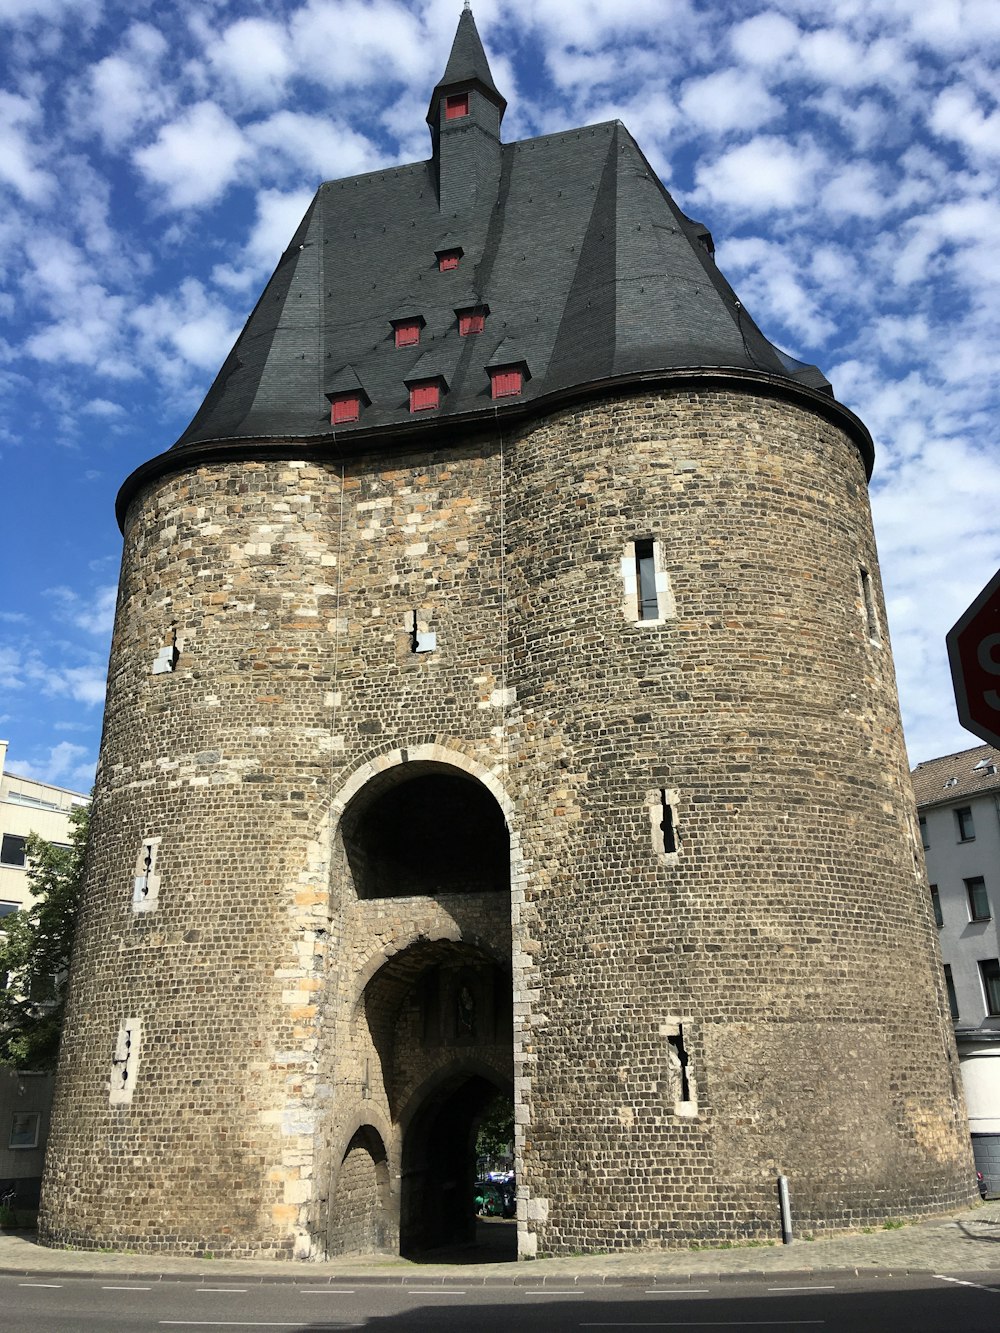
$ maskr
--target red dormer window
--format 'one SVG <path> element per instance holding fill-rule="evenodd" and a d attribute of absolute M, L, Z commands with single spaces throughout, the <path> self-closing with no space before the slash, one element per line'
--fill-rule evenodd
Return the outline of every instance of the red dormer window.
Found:
<path fill-rule="evenodd" d="M 440 404 L 440 382 L 436 380 L 429 380 L 415 383 L 410 386 L 410 413 L 438 408 Z"/>
<path fill-rule="evenodd" d="M 437 252 L 438 266 L 440 272 L 450 271 L 458 268 L 463 252 L 460 248 L 450 250 Z"/>
<path fill-rule="evenodd" d="M 493 400 L 510 397 L 519 396 L 523 390 L 523 370 L 518 367 L 500 367 L 489 371 L 491 382 L 491 396 Z"/>
<path fill-rule="evenodd" d="M 358 421 L 360 416 L 360 395 L 356 393 L 344 393 L 331 398 L 331 424 L 335 425 L 346 424 Z"/>
<path fill-rule="evenodd" d="M 447 96 L 445 100 L 445 120 L 451 120 L 467 116 L 469 112 L 469 93 L 465 92 Z"/>
<path fill-rule="evenodd" d="M 393 322 L 394 332 L 394 340 L 396 348 L 414 346 L 419 343 L 421 327 L 424 321 L 419 317 L 399 320 Z"/>
<path fill-rule="evenodd" d="M 462 337 L 482 333 L 484 329 L 487 311 L 485 307 L 476 307 L 456 312 L 458 317 L 459 333 Z"/>

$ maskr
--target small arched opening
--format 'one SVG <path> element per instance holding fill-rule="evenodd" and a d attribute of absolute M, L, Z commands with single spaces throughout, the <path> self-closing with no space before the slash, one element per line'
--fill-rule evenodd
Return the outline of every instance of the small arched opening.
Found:
<path fill-rule="evenodd" d="M 364 1125 L 355 1132 L 345 1150 L 335 1181 L 326 1251 L 330 1255 L 379 1252 L 395 1249 L 395 1230 L 389 1204 L 389 1175 L 386 1148 L 379 1133 L 371 1125 Z"/>

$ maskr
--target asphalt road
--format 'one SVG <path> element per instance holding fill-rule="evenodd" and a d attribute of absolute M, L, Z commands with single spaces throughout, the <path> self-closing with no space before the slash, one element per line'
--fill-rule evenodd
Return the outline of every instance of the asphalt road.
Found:
<path fill-rule="evenodd" d="M 294 1333 L 355 1328 L 379 1333 L 430 1330 L 434 1333 L 503 1333 L 536 1329 L 551 1333 L 622 1329 L 709 1330 L 802 1333 L 951 1333 L 996 1333 L 1000 1326 L 1000 1276 L 860 1278 L 818 1274 L 815 1279 L 774 1274 L 760 1279 L 709 1279 L 698 1285 L 598 1286 L 559 1290 L 553 1287 L 463 1286 L 459 1281 L 425 1286 L 369 1283 L 322 1284 L 219 1281 L 217 1285 L 194 1281 L 116 1282 L 100 1279 L 0 1277 L 0 1329 L 7 1333 L 149 1333 L 176 1330 L 285 1330 Z"/>

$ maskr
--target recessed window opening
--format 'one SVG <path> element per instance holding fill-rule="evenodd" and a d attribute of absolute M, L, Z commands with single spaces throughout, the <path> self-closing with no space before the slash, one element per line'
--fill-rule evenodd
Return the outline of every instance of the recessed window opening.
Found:
<path fill-rule="evenodd" d="M 969 905 L 970 919 L 974 922 L 991 920 L 991 911 L 989 899 L 983 875 L 964 879 Z"/>
<path fill-rule="evenodd" d="M 874 643 L 880 642 L 881 636 L 879 627 L 870 575 L 867 569 L 862 566 L 859 570 L 863 602 L 866 620 L 867 633 L 870 640 Z"/>
<path fill-rule="evenodd" d="M 971 807 L 963 807 L 955 809 L 955 817 L 959 841 L 965 842 L 974 840 L 976 836 L 972 811 Z"/>
<path fill-rule="evenodd" d="M 678 1024 L 678 1032 L 674 1035 L 668 1036 L 668 1043 L 673 1051 L 679 1071 L 680 1081 L 681 1101 L 690 1101 L 690 1089 L 687 1071 L 689 1059 L 688 1054 L 684 1046 L 683 1033 L 683 1026 Z"/>
<path fill-rule="evenodd" d="M 950 1013 L 952 1020 L 955 1021 L 959 1019 L 959 1009 L 951 965 L 944 964 L 944 973 Z"/>
<path fill-rule="evenodd" d="M 393 321 L 394 337 L 394 343 L 397 348 L 403 348 L 418 345 L 420 341 L 421 330 L 424 320 L 420 317 L 415 317 Z"/>
<path fill-rule="evenodd" d="M 172 625 L 169 642 L 159 650 L 153 662 L 152 669 L 152 674 L 156 675 L 173 673 L 176 669 L 180 655 L 180 645 L 177 634 L 176 625 Z"/>
<path fill-rule="evenodd" d="M 639 611 L 638 620 L 659 620 L 659 605 L 656 586 L 654 543 L 652 539 L 644 539 L 634 542 L 635 552 L 636 584 L 638 591 L 638 605 Z"/>
<path fill-rule="evenodd" d="M 460 246 L 456 248 L 437 252 L 438 269 L 441 272 L 451 271 L 459 268 L 464 251 Z"/>
<path fill-rule="evenodd" d="M 986 1005 L 987 1017 L 1000 1017 L 1000 960 L 996 959 L 981 960 L 979 965 Z"/>
<path fill-rule="evenodd" d="M 124 1018 L 120 1027 L 111 1063 L 111 1082 L 109 1099 L 111 1104 L 125 1104 L 131 1102 L 135 1086 L 138 1064 L 141 1024 L 139 1018 Z"/>
<path fill-rule="evenodd" d="M 0 849 L 0 864 L 10 867 L 19 868 L 24 868 L 26 864 L 26 837 L 12 834 L 3 834 Z"/>
<path fill-rule="evenodd" d="M 673 807 L 669 801 L 667 791 L 661 788 L 660 794 L 662 817 L 660 826 L 663 844 L 663 851 L 668 854 L 677 851 L 674 823 Z"/>
<path fill-rule="evenodd" d="M 931 884 L 929 888 L 935 922 L 938 927 L 942 927 L 944 923 L 939 891 L 937 884 Z"/>
<path fill-rule="evenodd" d="M 151 837 L 143 840 L 137 855 L 133 881 L 132 907 L 135 913 L 151 912 L 157 906 L 160 883 L 160 876 L 157 870 L 157 859 L 161 837 Z"/>
<path fill-rule="evenodd" d="M 455 94 L 448 95 L 445 100 L 445 120 L 451 120 L 467 116 L 469 112 L 469 92 Z"/>
<path fill-rule="evenodd" d="M 919 815 L 919 823 L 922 846 L 926 851 L 930 846 L 927 824 L 927 820 L 925 816 Z"/>

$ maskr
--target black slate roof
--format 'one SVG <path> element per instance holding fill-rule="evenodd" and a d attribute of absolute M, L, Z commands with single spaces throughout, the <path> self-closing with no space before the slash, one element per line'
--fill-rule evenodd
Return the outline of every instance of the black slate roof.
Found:
<path fill-rule="evenodd" d="M 340 447 L 403 437 L 434 422 L 519 413 L 569 395 L 675 372 L 732 372 L 787 389 L 797 386 L 832 414 L 849 420 L 870 464 L 870 440 L 859 422 L 833 401 L 831 387 L 819 371 L 779 353 L 755 325 L 714 263 L 710 235 L 676 206 L 624 125 L 617 121 L 502 145 L 498 126 L 502 109 L 470 11 L 463 13 L 445 76 L 434 91 L 431 159 L 322 184 L 198 413 L 173 449 L 243 443 L 330 439 Z M 488 368 L 516 363 L 526 367 L 523 392 L 517 400 L 492 401 Z M 430 414 L 409 412 L 408 383 L 433 376 L 443 380 L 441 406 Z M 330 425 L 330 397 L 359 388 L 363 407 L 357 424 Z M 456 85 L 470 89 L 471 113 L 464 121 L 446 120 L 441 94 Z M 417 346 L 396 347 L 392 321 L 414 317 L 424 321 Z M 484 332 L 460 337 L 457 311 L 488 306 Z M 459 267 L 439 272 L 438 252 L 461 249 Z"/>

